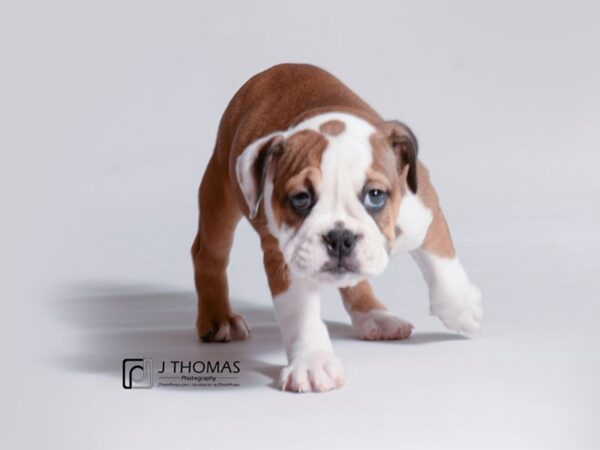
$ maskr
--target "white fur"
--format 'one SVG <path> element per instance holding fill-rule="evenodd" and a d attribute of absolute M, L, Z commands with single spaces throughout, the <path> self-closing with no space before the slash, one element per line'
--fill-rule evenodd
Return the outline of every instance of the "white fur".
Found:
<path fill-rule="evenodd" d="M 273 181 L 268 176 L 264 189 L 264 207 L 270 232 L 277 238 L 284 258 L 292 273 L 300 277 L 331 283 L 340 287 L 353 285 L 365 277 L 380 274 L 385 268 L 389 260 L 385 238 L 374 220 L 361 203 L 360 195 L 366 181 L 366 173 L 373 161 L 372 148 L 369 138 L 376 130 L 370 123 L 354 115 L 336 112 L 317 115 L 287 130 L 269 135 L 251 144 L 242 154 L 236 164 L 238 180 L 251 211 L 257 206 L 251 202 L 257 201 L 254 185 L 247 175 L 261 145 L 276 134 L 280 134 L 285 138 L 305 129 L 318 131 L 321 124 L 331 120 L 341 120 L 345 125 L 345 130 L 337 136 L 324 135 L 328 140 L 328 145 L 322 156 L 321 165 L 322 181 L 318 187 L 318 201 L 298 231 L 285 226 L 278 227 L 274 219 L 272 203 Z M 337 222 L 341 222 L 345 228 L 362 236 L 355 245 L 354 256 L 359 264 L 360 272 L 335 275 L 320 271 L 329 258 L 322 236 L 334 228 Z"/>
<path fill-rule="evenodd" d="M 249 216 L 252 218 L 256 215 L 261 199 L 258 195 L 252 173 L 252 165 L 257 157 L 260 148 L 269 140 L 280 133 L 271 133 L 251 143 L 242 153 L 236 162 L 236 176 L 250 212 Z"/>
<path fill-rule="evenodd" d="M 407 190 L 401 200 L 396 225 L 400 229 L 400 233 L 395 242 L 393 247 L 392 254 L 411 251 L 421 246 L 424 240 L 433 217 L 431 210 L 424 205 L 422 201 L 418 196 Z"/>
<path fill-rule="evenodd" d="M 318 391 L 326 391 L 340 387 L 344 384 L 345 380 L 344 368 L 341 362 L 334 354 L 327 329 L 320 316 L 320 305 L 319 284 L 306 280 L 302 280 L 292 277 L 291 284 L 287 291 L 274 297 L 273 301 L 277 318 L 288 359 L 289 365 L 282 370 L 280 377 L 280 385 L 282 389 L 299 392 Z"/>
<path fill-rule="evenodd" d="M 423 249 L 418 249 L 411 253 L 421 270 L 425 280 L 429 287 L 430 307 L 431 314 L 439 317 L 445 326 L 449 329 L 463 333 L 478 332 L 482 315 L 481 293 L 477 287 L 470 282 L 458 258 L 446 258 L 435 255 Z"/>
<path fill-rule="evenodd" d="M 391 340 L 408 338 L 414 326 L 407 321 L 397 316 L 386 310 L 376 309 L 369 311 L 353 311 L 348 309 L 352 322 L 353 327 L 359 338 L 367 340 Z"/>
<path fill-rule="evenodd" d="M 222 324 L 217 331 L 214 336 L 214 340 L 218 342 L 228 342 L 234 340 L 243 340 L 249 337 L 249 331 L 247 326 L 242 317 L 235 314 L 231 319 L 227 321 Z"/>

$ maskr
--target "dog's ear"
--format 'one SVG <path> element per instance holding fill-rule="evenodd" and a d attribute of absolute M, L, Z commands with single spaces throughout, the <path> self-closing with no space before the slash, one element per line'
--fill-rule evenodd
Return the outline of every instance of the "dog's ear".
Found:
<path fill-rule="evenodd" d="M 284 137 L 280 133 L 262 138 L 248 146 L 242 153 L 237 160 L 236 165 L 236 173 L 237 179 L 249 209 L 249 219 L 256 218 L 263 195 L 264 187 L 268 172 L 278 154 L 283 150 Z"/>
<path fill-rule="evenodd" d="M 413 193 L 417 193 L 417 168 L 418 146 L 417 140 L 415 136 L 408 126 L 398 121 L 386 121 L 382 126 L 382 130 L 392 148 L 396 154 L 399 165 L 398 169 L 401 174 L 408 169 L 406 176 L 408 187 Z"/>

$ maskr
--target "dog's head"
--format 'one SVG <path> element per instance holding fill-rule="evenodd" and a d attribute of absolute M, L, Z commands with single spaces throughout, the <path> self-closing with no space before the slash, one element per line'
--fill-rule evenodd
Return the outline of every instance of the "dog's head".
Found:
<path fill-rule="evenodd" d="M 269 231 L 278 239 L 280 249 L 292 274 L 342 286 L 351 286 L 367 276 L 380 274 L 385 268 L 397 234 L 396 221 L 401 196 L 408 190 L 415 194 L 417 187 L 417 142 L 411 131 L 400 122 L 386 122 L 377 128 L 357 117 L 346 114 L 327 114 L 312 118 L 287 131 L 266 136 L 250 145 L 238 159 L 236 169 L 238 180 L 249 208 L 251 220 L 256 216 L 262 201 Z"/>

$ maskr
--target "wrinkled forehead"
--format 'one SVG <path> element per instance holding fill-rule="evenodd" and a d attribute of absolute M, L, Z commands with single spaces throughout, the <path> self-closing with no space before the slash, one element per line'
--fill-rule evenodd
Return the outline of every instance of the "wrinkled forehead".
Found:
<path fill-rule="evenodd" d="M 309 179 L 317 193 L 339 189 L 359 191 L 369 175 L 380 171 L 385 178 L 387 161 L 386 150 L 382 137 L 375 127 L 366 121 L 350 114 L 338 113 L 327 113 L 306 120 L 289 131 L 288 143 L 291 150 L 280 163 L 280 175 L 288 181 L 284 184 L 287 190 L 298 188 Z"/>

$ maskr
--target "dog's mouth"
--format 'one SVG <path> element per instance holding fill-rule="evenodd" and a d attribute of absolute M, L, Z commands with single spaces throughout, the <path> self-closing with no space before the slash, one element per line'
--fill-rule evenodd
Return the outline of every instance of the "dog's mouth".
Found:
<path fill-rule="evenodd" d="M 342 276 L 352 274 L 357 274 L 360 272 L 360 268 L 358 262 L 351 259 L 341 258 L 339 259 L 333 259 L 325 263 L 321 268 L 320 272 L 336 276 Z"/>

